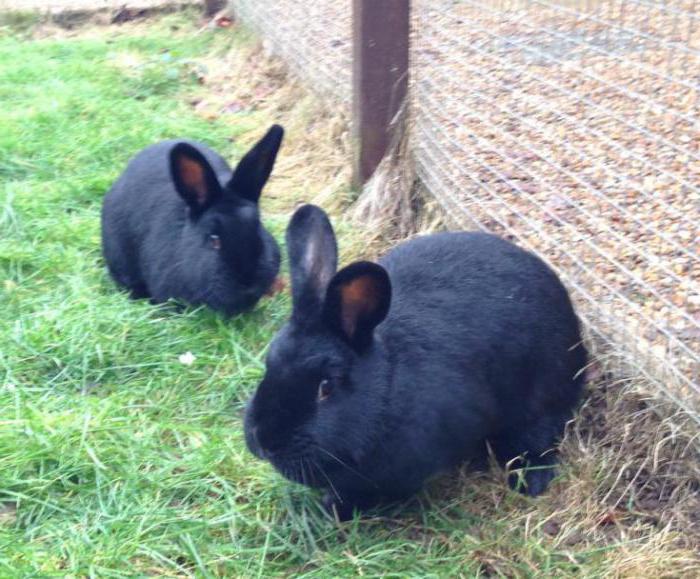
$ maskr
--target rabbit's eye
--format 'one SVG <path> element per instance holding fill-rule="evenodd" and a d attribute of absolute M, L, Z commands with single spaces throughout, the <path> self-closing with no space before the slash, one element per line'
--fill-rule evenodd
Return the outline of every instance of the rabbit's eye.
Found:
<path fill-rule="evenodd" d="M 209 241 L 212 248 L 216 250 L 220 250 L 221 248 L 221 241 L 219 236 L 214 234 L 213 234 L 209 236 Z"/>
<path fill-rule="evenodd" d="M 329 379 L 325 379 L 320 382 L 318 392 L 318 401 L 322 401 L 327 399 L 331 392 L 331 383 Z"/>

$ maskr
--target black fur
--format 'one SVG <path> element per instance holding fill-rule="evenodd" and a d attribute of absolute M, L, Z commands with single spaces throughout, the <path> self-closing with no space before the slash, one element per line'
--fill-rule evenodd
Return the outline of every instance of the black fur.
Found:
<path fill-rule="evenodd" d="M 487 440 L 503 463 L 525 459 L 524 490 L 533 496 L 544 491 L 553 475 L 557 444 L 580 396 L 586 357 L 576 316 L 563 284 L 539 258 L 498 237 L 482 233 L 453 232 L 419 237 L 395 247 L 378 264 L 354 263 L 331 277 L 336 262 L 335 241 L 330 224 L 322 210 L 308 205 L 298 209 L 287 230 L 295 307 L 291 319 L 273 340 L 268 353 L 265 376 L 247 407 L 245 425 L 247 445 L 256 456 L 269 460 L 286 478 L 327 490 L 327 501 L 343 519 L 359 509 L 412 495 L 431 475 L 483 454 Z"/>
<path fill-rule="evenodd" d="M 254 148 L 248 152 L 233 171 L 222 157 L 202 144 L 190 141 L 164 141 L 146 148 L 136 155 L 105 197 L 102 212 L 102 239 L 104 256 L 110 273 L 117 283 L 128 289 L 134 298 L 148 298 L 157 303 L 173 298 L 195 305 L 205 304 L 229 317 L 251 308 L 271 286 L 279 270 L 280 258 L 278 245 L 260 222 L 258 204 L 261 191 L 270 174 L 283 137 L 283 128 L 274 125 Z"/>

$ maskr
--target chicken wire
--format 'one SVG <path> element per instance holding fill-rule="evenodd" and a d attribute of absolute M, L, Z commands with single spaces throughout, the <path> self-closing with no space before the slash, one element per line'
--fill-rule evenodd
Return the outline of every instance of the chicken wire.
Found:
<path fill-rule="evenodd" d="M 352 94 L 352 84 L 351 1 L 329 0 L 300 1 L 296 0 L 230 0 L 229 4 L 234 10 L 236 17 L 261 35 L 270 50 L 287 61 L 296 74 L 307 81 L 314 90 L 336 101 L 346 108 L 346 114 L 350 113 Z"/>
<path fill-rule="evenodd" d="M 599 0 L 558 1 L 532 0 L 424 0 L 414 2 L 413 100 L 415 158 L 420 179 L 458 223 L 501 233 L 547 258 L 571 288 L 580 314 L 592 333 L 613 347 L 608 350 L 622 363 L 633 366 L 691 411 L 700 408 L 700 149 L 699 91 L 700 85 L 700 14 L 695 1 Z"/>
<path fill-rule="evenodd" d="M 610 359 L 645 376 L 700 419 L 700 185 L 700 10 L 696 0 L 413 0 L 412 5 L 411 105 L 413 157 L 421 183 L 459 225 L 498 232 L 543 256 L 557 270 L 571 290 L 580 315 L 592 335 L 607 345 Z M 350 108 L 352 57 L 350 0 L 327 0 L 312 2 L 232 0 L 237 16 L 261 33 L 272 48 L 315 88 Z"/>

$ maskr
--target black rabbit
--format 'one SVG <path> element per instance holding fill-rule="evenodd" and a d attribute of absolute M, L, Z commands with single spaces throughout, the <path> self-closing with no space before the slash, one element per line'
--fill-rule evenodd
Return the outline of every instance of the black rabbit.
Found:
<path fill-rule="evenodd" d="M 496 236 L 482 233 L 452 232 L 419 237 L 397 246 L 378 263 L 355 262 L 336 273 L 337 251 L 333 229 L 324 211 L 308 204 L 297 210 L 287 229 L 293 300 L 292 317 L 272 341 L 266 361 L 266 373 L 246 409 L 245 430 L 248 447 L 256 456 L 269 460 L 286 478 L 328 491 L 323 502 L 345 519 L 354 510 L 406 497 L 417 491 L 428 477 L 468 459 L 485 456 L 486 440 L 504 463 L 522 456 L 527 466 L 520 481 L 513 475 L 510 482 L 533 496 L 544 491 L 554 474 L 555 446 L 580 397 L 586 356 L 577 319 L 567 293 L 557 276 L 537 257 Z"/>
<path fill-rule="evenodd" d="M 117 283 L 128 289 L 134 298 L 150 298 L 155 304 L 173 298 L 195 305 L 204 304 L 230 317 L 252 307 L 271 287 L 279 271 L 280 255 L 277 243 L 260 222 L 258 202 L 263 187 L 270 176 L 283 136 L 283 128 L 275 125 L 242 159 L 233 172 L 222 157 L 202 144 L 190 141 L 167 140 L 148 147 L 136 155 L 105 197 L 102 210 L 102 234 L 103 252 L 109 271 Z"/>

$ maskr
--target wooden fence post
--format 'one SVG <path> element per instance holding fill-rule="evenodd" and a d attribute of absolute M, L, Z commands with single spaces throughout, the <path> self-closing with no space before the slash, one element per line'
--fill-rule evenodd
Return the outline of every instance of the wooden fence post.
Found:
<path fill-rule="evenodd" d="M 353 125 L 354 147 L 354 182 L 359 188 L 370 178 L 386 151 L 390 141 L 389 125 L 403 102 L 407 92 L 408 75 L 410 11 L 410 0 L 353 0 Z"/>

